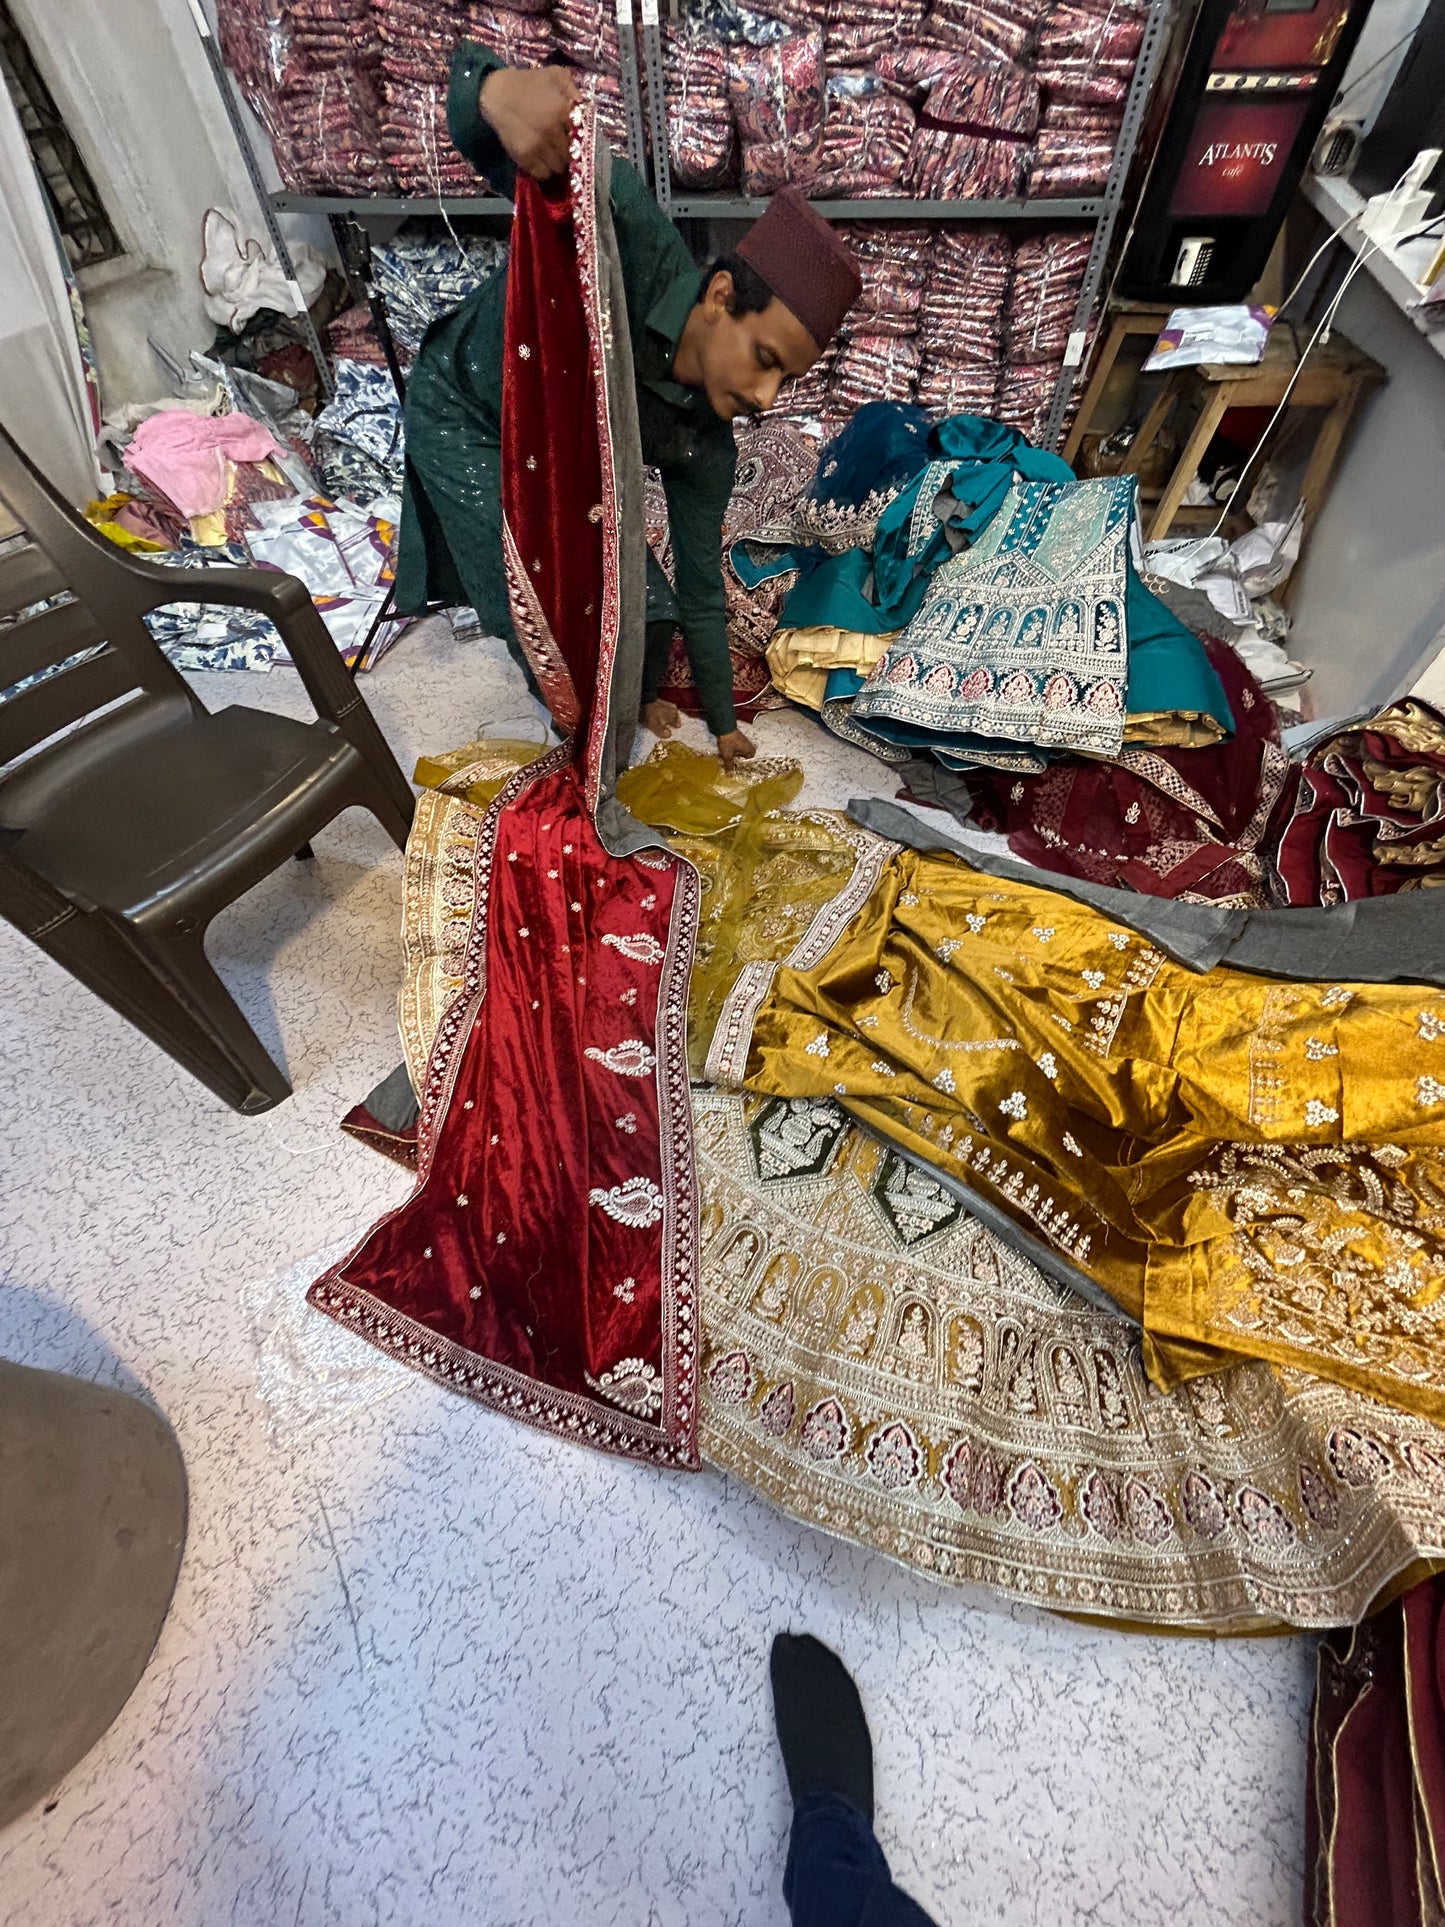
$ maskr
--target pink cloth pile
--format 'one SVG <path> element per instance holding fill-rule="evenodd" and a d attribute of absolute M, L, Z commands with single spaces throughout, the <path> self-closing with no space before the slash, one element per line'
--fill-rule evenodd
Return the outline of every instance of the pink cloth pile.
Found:
<path fill-rule="evenodd" d="M 464 39 L 482 44 L 512 66 L 543 65 L 552 51 L 551 22 L 544 14 L 514 6 L 503 7 L 477 0 L 372 0 L 374 22 L 381 49 L 385 102 L 381 130 L 382 147 L 403 191 L 435 198 L 486 195 L 490 186 L 452 146 L 446 120 L 449 64 L 457 42 Z"/>
<path fill-rule="evenodd" d="M 917 399 L 921 405 L 938 414 L 967 413 L 992 415 L 998 385 L 1014 249 L 1006 233 L 996 229 L 961 227 L 942 230 L 936 241 L 920 331 L 923 356 Z"/>
<path fill-rule="evenodd" d="M 621 72 L 617 18 L 611 0 L 554 0 L 553 21 L 557 51 L 571 64 L 592 72 L 616 76 Z"/>
<path fill-rule="evenodd" d="M 822 152 L 826 104 L 823 32 L 819 27 L 807 32 L 794 32 L 766 46 L 739 45 L 728 48 L 728 96 L 742 147 L 742 187 L 749 196 L 768 196 L 790 182 L 804 192 L 810 192 Z"/>
<path fill-rule="evenodd" d="M 915 115 L 909 104 L 871 75 L 830 72 L 827 89 L 827 110 L 819 161 L 811 190 L 816 197 L 854 198 L 899 194 L 915 130 Z"/>
<path fill-rule="evenodd" d="M 911 191 L 920 197 L 958 199 L 1011 199 L 1021 194 L 1031 141 L 1038 127 L 1040 102 L 1037 84 L 1026 70 L 1005 62 L 959 62 L 935 75 L 927 87 L 907 171 Z"/>
<path fill-rule="evenodd" d="M 671 172 L 676 186 L 697 190 L 719 188 L 736 180 L 736 138 L 728 96 L 728 62 L 726 49 L 715 36 L 691 21 L 667 22 L 664 27 L 664 64 Z"/>
<path fill-rule="evenodd" d="M 198 416 L 182 409 L 164 409 L 139 425 L 126 451 L 126 463 L 132 471 L 160 491 L 183 515 L 190 517 L 214 512 L 226 502 L 228 490 L 227 464 L 259 463 L 284 452 L 267 427 L 252 417 L 237 413 L 220 416 Z"/>

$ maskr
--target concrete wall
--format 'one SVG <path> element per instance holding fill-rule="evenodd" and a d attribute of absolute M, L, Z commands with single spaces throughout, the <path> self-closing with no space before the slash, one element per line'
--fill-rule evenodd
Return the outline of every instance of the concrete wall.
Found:
<path fill-rule="evenodd" d="M 259 209 L 187 0 L 11 0 L 13 13 L 89 167 L 127 252 L 124 259 L 82 272 L 81 283 L 97 352 L 105 408 L 167 393 L 164 371 L 146 343 L 149 334 L 179 361 L 211 340 L 215 328 L 204 313 L 198 275 L 202 223 L 208 206 L 230 206 L 257 235 L 264 235 Z M 312 221 L 296 228 L 299 236 L 325 240 L 325 227 Z M 277 184 L 264 137 L 258 144 L 271 184 Z"/>
<path fill-rule="evenodd" d="M 1316 715 L 1336 715 L 1393 695 L 1410 683 L 1436 650 L 1445 614 L 1445 359 L 1364 271 L 1351 283 L 1340 312 L 1337 331 L 1388 368 L 1390 381 L 1364 405 L 1340 463 L 1327 504 L 1306 548 L 1292 605 L 1296 623 L 1290 652 L 1316 667 L 1311 691 Z"/>

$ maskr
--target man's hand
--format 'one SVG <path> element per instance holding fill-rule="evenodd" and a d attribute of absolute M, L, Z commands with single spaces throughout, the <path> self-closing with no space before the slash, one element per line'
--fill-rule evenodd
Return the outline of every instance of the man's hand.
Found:
<path fill-rule="evenodd" d="M 483 81 L 479 95 L 480 110 L 519 169 L 540 182 L 566 171 L 568 161 L 568 117 L 577 99 L 577 89 L 569 73 L 558 66 L 528 70 L 497 69 Z"/>
<path fill-rule="evenodd" d="M 659 699 L 643 705 L 640 712 L 641 724 L 662 740 L 668 740 L 682 723 L 679 709 L 671 703 Z"/>
<path fill-rule="evenodd" d="M 745 734 L 736 729 L 717 738 L 717 749 L 725 772 L 731 773 L 736 759 L 751 759 L 756 753 L 756 746 Z"/>

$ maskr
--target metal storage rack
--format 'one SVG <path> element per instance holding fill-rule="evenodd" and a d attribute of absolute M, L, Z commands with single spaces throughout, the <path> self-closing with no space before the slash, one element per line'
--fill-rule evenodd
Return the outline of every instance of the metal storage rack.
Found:
<path fill-rule="evenodd" d="M 1084 198 L 1035 200 L 922 200 L 902 198 L 819 200 L 812 204 L 829 220 L 1093 223 L 1094 236 L 1065 357 L 1043 435 L 1047 447 L 1058 446 L 1104 281 L 1145 114 L 1180 0 L 1152 0 L 1110 172 L 1102 194 Z M 652 184 L 661 208 L 673 218 L 688 220 L 745 220 L 760 214 L 767 202 L 722 194 L 675 192 L 671 176 L 658 0 L 637 0 L 640 24 L 632 0 L 615 0 L 620 42 L 620 81 L 632 152 L 644 167 L 650 133 Z M 509 217 L 512 204 L 502 198 L 344 197 L 267 190 L 235 94 L 198 0 L 189 2 L 266 220 L 269 238 L 286 275 L 295 283 L 291 257 L 274 216 L 278 213 L 313 213 L 329 217 L 340 243 L 345 222 L 394 221 L 412 215 L 443 213 L 451 220 Z M 308 315 L 302 322 L 326 392 L 331 390 L 330 369 Z"/>
<path fill-rule="evenodd" d="M 1096 229 L 1064 362 L 1046 423 L 1043 440 L 1050 449 L 1058 446 L 1100 294 L 1138 140 L 1179 0 L 1152 0 L 1108 178 L 1101 196 L 1073 199 L 982 201 L 891 198 L 813 201 L 819 213 L 832 220 L 976 222 L 1033 221 L 1052 223 L 1091 221 Z M 642 65 L 646 82 L 655 192 L 662 209 L 675 218 L 723 220 L 755 218 L 767 201 L 709 193 L 674 193 L 670 167 L 661 25 L 657 0 L 640 0 Z M 629 1 L 618 0 L 619 16 Z"/>

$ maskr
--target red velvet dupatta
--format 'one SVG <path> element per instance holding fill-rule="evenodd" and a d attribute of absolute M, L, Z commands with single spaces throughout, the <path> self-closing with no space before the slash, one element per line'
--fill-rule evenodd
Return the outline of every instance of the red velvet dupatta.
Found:
<path fill-rule="evenodd" d="M 685 1040 L 686 997 L 698 911 L 697 873 L 654 842 L 615 802 L 610 789 L 635 727 L 644 635 L 642 472 L 625 310 L 609 210 L 610 158 L 586 109 L 577 112 L 567 182 L 518 182 L 509 271 L 503 398 L 504 544 L 515 627 L 567 744 L 520 772 L 479 820 L 469 889 L 476 909 L 460 992 L 441 1022 L 420 1098 L 417 1190 L 310 1292 L 316 1307 L 443 1383 L 538 1426 L 632 1457 L 697 1465 L 697 1209 Z"/>

